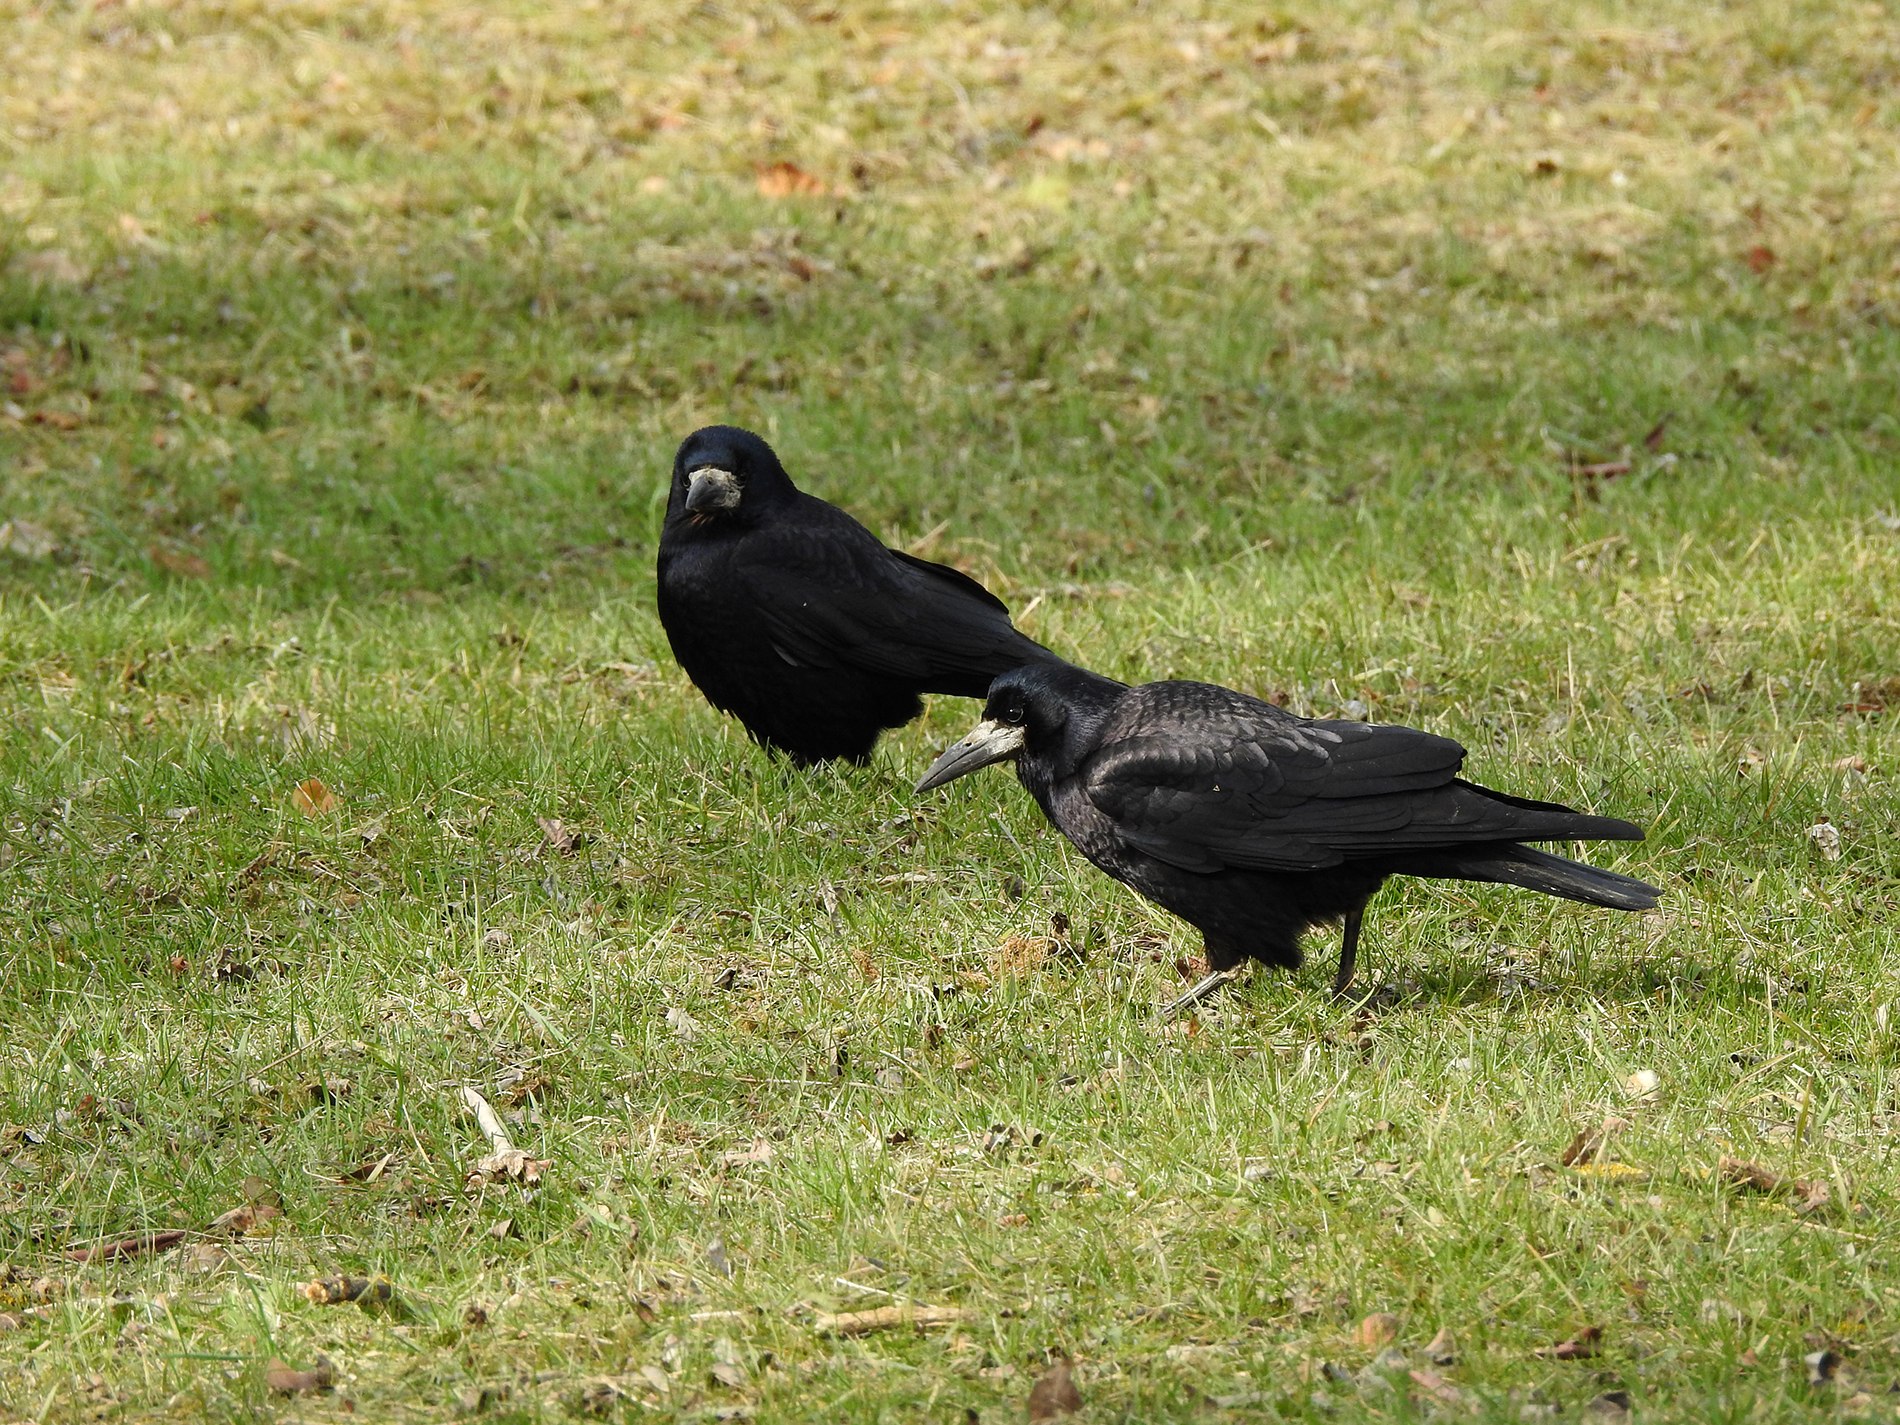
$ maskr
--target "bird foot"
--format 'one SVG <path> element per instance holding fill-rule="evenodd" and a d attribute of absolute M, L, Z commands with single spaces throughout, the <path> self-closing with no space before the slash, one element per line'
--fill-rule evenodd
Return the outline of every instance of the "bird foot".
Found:
<path fill-rule="evenodd" d="M 1163 1022 L 1171 1021 L 1183 1011 L 1205 1000 L 1239 976 L 1242 966 L 1231 969 L 1213 972 L 1204 977 L 1186 992 L 1167 1005 L 1162 1012 Z"/>

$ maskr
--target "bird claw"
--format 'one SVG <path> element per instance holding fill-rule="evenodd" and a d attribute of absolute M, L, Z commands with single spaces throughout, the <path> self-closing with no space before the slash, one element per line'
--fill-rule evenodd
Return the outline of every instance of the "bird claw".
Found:
<path fill-rule="evenodd" d="M 1214 972 L 1204 977 L 1186 992 L 1168 1004 L 1161 1012 L 1163 1022 L 1171 1021 L 1184 1010 L 1207 999 L 1240 975 L 1241 967 Z"/>

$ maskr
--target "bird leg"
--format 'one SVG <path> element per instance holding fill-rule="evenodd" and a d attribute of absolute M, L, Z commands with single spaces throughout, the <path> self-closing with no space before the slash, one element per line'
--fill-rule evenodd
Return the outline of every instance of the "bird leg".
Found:
<path fill-rule="evenodd" d="M 1161 1013 L 1164 1022 L 1173 1020 L 1179 1013 L 1207 999 L 1232 980 L 1238 977 L 1244 968 L 1244 964 L 1212 972 L 1205 976 L 1186 992 L 1167 1005 Z"/>
<path fill-rule="evenodd" d="M 1354 977 L 1357 951 L 1363 912 L 1357 909 L 1347 913 L 1344 922 L 1343 941 L 1333 993 L 1335 998 L 1345 997 Z"/>

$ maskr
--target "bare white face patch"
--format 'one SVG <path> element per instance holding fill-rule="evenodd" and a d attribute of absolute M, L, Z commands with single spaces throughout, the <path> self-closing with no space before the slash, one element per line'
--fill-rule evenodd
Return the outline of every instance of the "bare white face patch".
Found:
<path fill-rule="evenodd" d="M 737 508 L 742 498 L 742 484 L 732 472 L 715 466 L 702 466 L 689 471 L 687 476 L 688 486 L 685 507 L 690 514 L 706 515 L 730 511 Z"/>

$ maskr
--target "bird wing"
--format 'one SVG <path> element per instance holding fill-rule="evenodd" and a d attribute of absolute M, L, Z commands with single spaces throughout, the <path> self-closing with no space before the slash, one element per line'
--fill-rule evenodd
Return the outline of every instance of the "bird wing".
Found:
<path fill-rule="evenodd" d="M 997 672 L 1051 655 L 1011 625 L 1006 606 L 978 582 L 956 570 L 886 548 L 853 520 L 847 527 L 827 522 L 786 524 L 756 531 L 739 574 L 748 582 L 777 654 L 792 666 L 851 669 L 911 681 L 922 691 L 956 691 L 979 697 Z"/>
<path fill-rule="evenodd" d="M 1078 769 L 1083 791 L 1129 845 L 1181 869 L 1211 873 L 1228 867 L 1291 871 L 1319 870 L 1361 856 L 1510 835 L 1456 777 L 1465 750 L 1452 740 L 1409 728 L 1299 718 L 1239 693 L 1205 684 L 1171 683 L 1132 689 L 1102 732 L 1101 744 Z"/>

